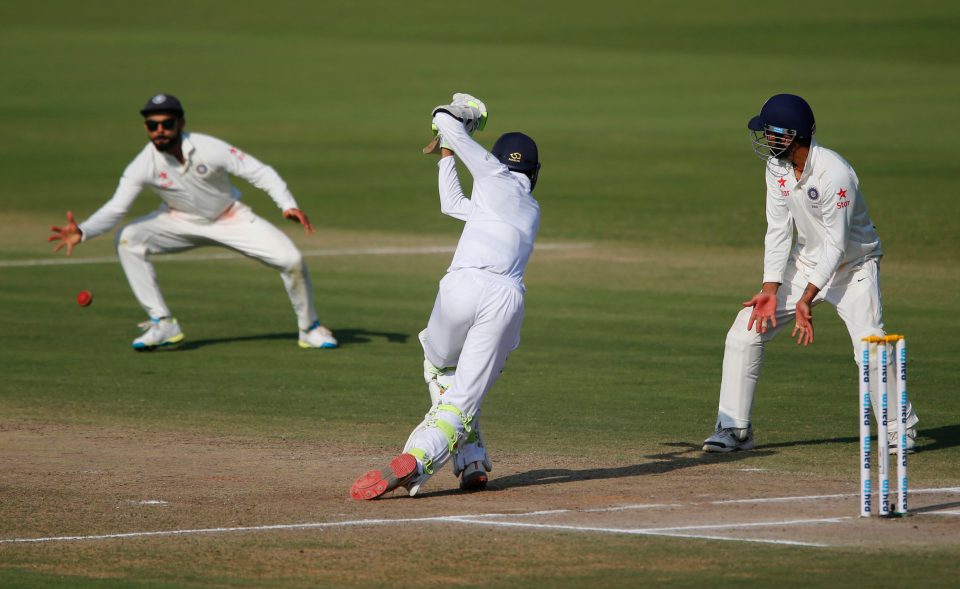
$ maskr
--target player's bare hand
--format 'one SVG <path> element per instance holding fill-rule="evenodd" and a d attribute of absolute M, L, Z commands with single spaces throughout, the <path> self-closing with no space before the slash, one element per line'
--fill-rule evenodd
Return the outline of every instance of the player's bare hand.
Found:
<path fill-rule="evenodd" d="M 59 242 L 54 248 L 53 252 L 58 252 L 65 247 L 67 256 L 71 255 L 74 247 L 82 241 L 82 233 L 75 221 L 72 211 L 67 211 L 66 215 L 67 223 L 64 227 L 53 226 L 49 229 L 54 233 L 48 239 L 49 242 L 59 241 Z"/>
<path fill-rule="evenodd" d="M 810 307 L 808 303 L 801 301 L 796 305 L 796 323 L 790 337 L 796 338 L 797 344 L 807 346 L 813 343 L 814 337 L 813 319 Z"/>
<path fill-rule="evenodd" d="M 305 229 L 305 234 L 308 236 L 314 232 L 314 228 L 310 222 L 308 216 L 302 210 L 295 208 L 284 210 L 283 214 L 284 218 L 299 222 Z"/>
<path fill-rule="evenodd" d="M 776 327 L 776 295 L 764 293 L 760 292 L 749 300 L 742 303 L 743 307 L 752 307 L 753 309 L 747 325 L 747 330 L 753 330 L 756 326 L 756 332 L 760 334 L 766 333 L 767 330 Z"/>

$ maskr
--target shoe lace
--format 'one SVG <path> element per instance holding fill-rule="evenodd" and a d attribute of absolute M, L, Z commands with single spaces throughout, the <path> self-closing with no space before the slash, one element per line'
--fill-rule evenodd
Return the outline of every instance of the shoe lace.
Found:
<path fill-rule="evenodd" d="M 150 330 L 155 324 L 150 320 L 146 321 L 145 321 L 138 324 L 138 328 L 141 329 L 142 332 L 146 332 Z"/>

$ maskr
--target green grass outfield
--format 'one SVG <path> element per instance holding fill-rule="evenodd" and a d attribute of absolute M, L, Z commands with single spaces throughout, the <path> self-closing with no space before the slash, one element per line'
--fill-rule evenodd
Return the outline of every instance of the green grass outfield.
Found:
<path fill-rule="evenodd" d="M 56 260 L 45 239 L 69 208 L 83 220 L 109 198 L 123 169 L 145 142 L 137 111 L 153 92 L 174 92 L 184 101 L 189 127 L 233 142 L 278 169 L 319 230 L 311 239 L 284 225 L 303 250 L 455 243 L 460 224 L 438 213 L 434 162 L 418 151 L 429 138 L 429 111 L 455 91 L 474 92 L 490 107 L 490 123 L 478 139 L 489 146 L 500 133 L 523 129 L 541 144 L 541 243 L 592 244 L 588 249 L 536 252 L 530 265 L 523 342 L 485 404 L 485 431 L 500 452 L 595 457 L 598 464 L 631 461 L 671 442 L 698 443 L 713 429 L 724 335 L 742 300 L 758 287 L 762 269 L 763 166 L 752 153 L 745 125 L 767 96 L 784 91 L 805 95 L 817 113 L 819 142 L 842 153 L 856 169 L 886 250 L 882 271 L 886 327 L 910 337 L 911 394 L 922 420 L 919 452 L 911 465 L 911 479 L 919 486 L 960 485 L 960 403 L 957 398 L 960 267 L 956 142 L 960 96 L 959 6 L 946 2 L 809 2 L 798 8 L 750 3 L 543 2 L 436 5 L 374 2 L 356 6 L 284 2 L 170 2 L 148 9 L 135 2 L 42 2 L 0 6 L 0 171 L 0 419 L 10 422 L 56 423 L 390 447 L 399 445 L 425 409 L 417 335 L 428 315 L 449 254 L 310 256 L 320 314 L 345 344 L 337 352 L 310 354 L 296 349 L 292 314 L 276 273 L 243 259 L 158 263 L 161 284 L 189 339 L 183 352 L 137 356 L 128 349 L 142 315 L 116 262 L 53 266 L 29 265 L 31 260 Z M 830 308 L 817 308 L 817 343 L 802 351 L 784 337 L 770 346 L 754 414 L 759 443 L 778 447 L 753 465 L 791 473 L 856 477 L 855 372 L 847 331 Z M 820 552 L 815 568 L 792 548 L 716 545 L 699 567 L 657 573 L 658 584 L 695 587 L 751 581 L 762 586 L 850 585 L 859 574 L 893 585 L 951 586 L 957 578 L 958 549 Z M 112 579 L 44 573 L 59 559 L 55 551 L 30 553 L 0 548 L 0 586 L 310 586 L 309 579 L 265 578 L 238 561 L 231 570 L 194 568 L 184 548 L 182 562 L 125 554 L 135 565 L 104 564 Z M 512 586 L 635 586 L 644 562 L 697 557 L 711 543 L 597 538 L 581 548 L 568 536 L 557 540 L 559 553 L 585 566 L 554 574 L 549 563 L 531 562 L 528 573 L 509 577 Z M 112 240 L 106 235 L 76 250 L 77 261 L 112 255 Z M 267 219 L 282 223 L 269 198 L 247 186 L 245 200 Z M 249 539 L 250 551 L 317 539 Z M 5 509 L 0 478 L 0 531 L 24 514 Z M 94 304 L 82 310 L 72 300 L 81 288 L 94 291 Z M 133 214 L 154 209 L 157 197 L 144 193 Z M 0 447 L 0 470 L 18 459 Z M 606 569 L 586 566 L 597 555 L 614 564 Z"/>

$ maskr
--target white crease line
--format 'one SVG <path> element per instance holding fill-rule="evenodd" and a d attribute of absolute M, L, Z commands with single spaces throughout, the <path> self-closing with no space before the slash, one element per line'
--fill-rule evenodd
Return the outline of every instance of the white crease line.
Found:
<path fill-rule="evenodd" d="M 828 499 L 845 498 L 858 496 L 858 493 L 847 493 L 843 494 L 814 495 L 804 496 L 796 496 L 765 498 L 737 499 L 729 500 L 719 500 L 710 502 L 710 504 L 764 503 L 768 503 Z M 914 489 L 908 489 L 908 494 L 941 494 L 960 493 L 960 487 L 946 487 L 944 488 Z M 892 492 L 891 495 L 896 495 L 896 492 Z"/>
<path fill-rule="evenodd" d="M 303 250 L 302 254 L 307 257 L 325 257 L 367 255 L 406 255 L 452 253 L 456 250 L 453 246 L 399 246 L 397 247 L 341 248 Z M 52 266 L 103 264 L 108 263 L 118 263 L 117 256 L 101 256 L 88 258 L 63 258 L 12 260 L 0 260 L 0 268 Z M 237 253 L 224 252 L 204 254 L 168 254 L 155 256 L 151 259 L 156 262 L 184 262 L 231 259 L 240 259 L 245 257 Z M 594 246 L 590 243 L 544 243 L 535 245 L 535 251 L 542 250 L 588 249 Z"/>
<path fill-rule="evenodd" d="M 726 541 L 735 541 L 757 543 L 811 547 L 816 547 L 820 548 L 831 547 L 828 544 L 785 540 L 754 538 L 736 538 L 720 536 L 693 534 L 683 534 L 663 533 L 661 534 L 649 534 L 658 536 L 697 539 L 715 540 Z"/>
<path fill-rule="evenodd" d="M 685 505 L 679 504 L 632 504 L 628 505 L 604 508 L 585 509 L 578 512 L 583 513 L 593 513 L 612 512 L 634 510 L 670 508 L 676 508 L 685 507 Z"/>
<path fill-rule="evenodd" d="M 468 516 L 442 516 L 445 517 L 459 517 L 482 518 L 515 517 L 524 517 L 570 513 L 574 511 L 567 509 L 559 509 L 555 510 L 546 510 L 522 513 L 491 513 Z"/>
<path fill-rule="evenodd" d="M 657 528 L 649 528 L 648 530 L 657 532 L 690 530 L 709 529 L 725 529 L 748 528 L 753 527 L 801 525 L 824 523 L 839 523 L 852 518 L 847 516 L 811 519 L 773 521 L 761 522 L 754 522 L 723 524 L 690 525 L 686 526 Z"/>
<path fill-rule="evenodd" d="M 443 521 L 446 516 L 441 517 L 392 519 L 351 520 L 338 522 L 332 522 L 297 524 L 280 524 L 259 526 L 229 527 L 140 532 L 76 536 L 0 539 L 0 544 L 33 543 L 64 541 L 100 540 L 130 538 L 172 536 L 184 536 L 188 535 L 281 530 L 318 529 L 339 527 L 411 523 Z"/>
<path fill-rule="evenodd" d="M 789 541 L 714 537 L 702 535 L 683 535 L 680 530 L 714 528 L 718 525 L 691 526 L 675 528 L 654 528 L 637 531 L 543 524 L 528 524 L 504 522 L 481 521 L 481 518 L 508 517 L 518 517 L 573 512 L 573 510 L 547 510 L 527 513 L 494 513 L 458 516 L 444 516 L 421 518 L 353 520 L 333 522 L 298 524 L 284 524 L 241 527 L 192 529 L 95 535 L 0 539 L 0 544 L 45 543 L 43 542 L 99 540 L 146 537 L 178 536 L 203 534 L 281 530 L 318 529 L 353 526 L 440 522 L 448 521 L 484 525 L 524 526 L 571 530 L 656 535 L 710 539 L 818 546 L 826 546 L 819 544 L 794 543 Z M 765 502 L 825 498 L 852 497 L 856 494 L 833 495 L 716 501 L 710 504 Z M 801 523 L 840 522 L 851 518 L 841 517 L 818 520 L 794 520 L 790 522 L 778 522 L 743 524 L 726 524 L 719 527 L 753 527 L 767 525 L 794 525 Z M 915 489 L 911 493 L 928 494 L 960 492 L 960 486 L 947 488 Z M 669 504 L 624 505 L 627 509 L 640 508 L 673 507 Z M 954 512 L 941 511 L 932 513 L 953 515 Z M 619 510 L 615 507 L 588 511 Z"/>
<path fill-rule="evenodd" d="M 597 513 L 649 509 L 671 508 L 684 507 L 684 505 L 678 504 L 633 504 L 621 506 L 577 510 L 565 509 L 548 510 L 520 513 L 496 513 L 482 514 L 474 516 L 452 516 L 456 517 L 495 518 L 504 517 L 525 517 L 545 515 L 551 515 L 571 513 Z"/>
<path fill-rule="evenodd" d="M 960 493 L 960 487 L 948 487 L 944 488 L 918 489 L 908 489 L 908 494 L 912 494 L 941 493 Z"/>
<path fill-rule="evenodd" d="M 820 495 L 802 496 L 764 498 L 724 500 L 711 501 L 710 504 L 727 504 L 750 503 L 763 503 L 782 502 L 826 499 L 852 497 L 857 495 L 853 493 L 847 494 Z"/>
<path fill-rule="evenodd" d="M 936 511 L 924 512 L 925 514 L 934 515 L 943 515 L 960 516 L 960 511 L 956 510 L 944 510 L 942 511 Z"/>
<path fill-rule="evenodd" d="M 830 518 L 822 519 L 745 523 L 747 524 L 724 524 L 667 528 L 608 528 L 588 526 L 579 526 L 555 524 L 543 524 L 512 522 L 480 521 L 466 517 L 449 517 L 448 521 L 487 526 L 561 530 L 566 531 L 608 533 L 632 535 L 659 536 L 762 543 L 781 544 L 816 547 L 829 547 L 825 544 L 773 539 L 732 537 L 685 533 L 680 530 L 713 529 L 734 529 L 738 528 L 823 523 L 837 523 L 850 518 Z"/>
<path fill-rule="evenodd" d="M 353 520 L 334 522 L 295 524 L 282 524 L 257 526 L 208 528 L 92 535 L 0 539 L 0 544 L 16 544 L 39 543 L 62 541 L 79 541 L 178 536 L 240 532 L 249 532 L 279 530 L 302 530 L 357 526 L 384 525 L 392 525 L 410 523 L 424 523 L 447 522 L 510 527 L 524 527 L 578 531 L 656 535 L 665 535 L 669 532 L 679 532 L 683 530 L 788 525 L 800 523 L 817 523 L 821 521 L 838 521 L 838 517 L 827 520 L 797 520 L 793 522 L 764 522 L 749 524 L 733 524 L 640 529 L 627 530 L 612 528 L 589 527 L 545 524 L 529 524 L 517 522 L 499 522 L 486 520 L 482 518 L 505 516 L 516 516 L 557 513 L 558 509 L 524 514 L 484 514 L 457 516 L 444 516 L 417 518 Z"/>

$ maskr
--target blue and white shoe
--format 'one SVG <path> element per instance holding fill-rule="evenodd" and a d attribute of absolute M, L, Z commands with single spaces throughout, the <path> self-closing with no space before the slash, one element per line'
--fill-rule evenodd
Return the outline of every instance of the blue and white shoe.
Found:
<path fill-rule="evenodd" d="M 896 429 L 896 424 L 893 424 L 888 431 L 888 450 L 889 454 L 896 455 L 898 451 L 899 441 Z M 909 455 L 915 452 L 917 432 L 916 428 L 908 428 L 906 431 L 906 451 Z"/>
<path fill-rule="evenodd" d="M 702 448 L 703 452 L 718 453 L 723 453 L 741 450 L 749 450 L 755 447 L 754 437 L 752 427 L 742 428 L 723 428 L 718 423 L 715 433 L 704 441 Z"/>
<path fill-rule="evenodd" d="M 298 346 L 305 349 L 330 348 L 337 348 L 339 344 L 330 330 L 325 327 L 317 320 L 306 330 L 300 330 Z"/>
<path fill-rule="evenodd" d="M 184 336 L 176 319 L 172 318 L 151 319 L 138 325 L 145 332 L 132 342 L 132 346 L 135 351 L 152 351 L 161 348 L 175 346 L 184 340 Z"/>

